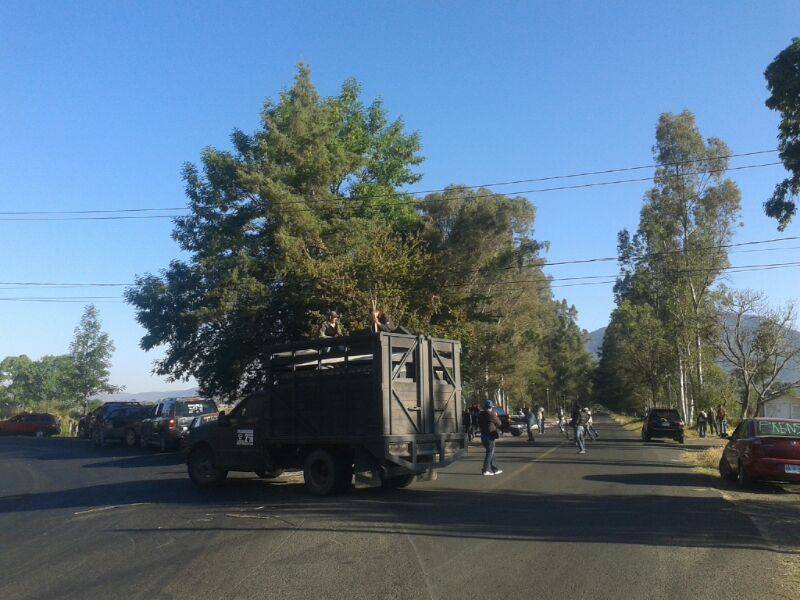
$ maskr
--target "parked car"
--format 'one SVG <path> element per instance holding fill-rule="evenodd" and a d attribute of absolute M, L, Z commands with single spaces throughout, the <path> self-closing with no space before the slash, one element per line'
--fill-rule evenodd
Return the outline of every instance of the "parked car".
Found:
<path fill-rule="evenodd" d="M 201 398 L 172 398 L 163 400 L 156 405 L 151 415 L 141 421 L 140 445 L 144 448 L 154 444 L 163 451 L 179 448 L 181 438 L 188 430 L 193 420 L 197 417 L 219 414 L 216 403 L 212 400 Z"/>
<path fill-rule="evenodd" d="M 106 403 L 94 411 L 90 424 L 90 438 L 95 446 L 103 447 L 110 441 L 120 441 L 131 447 L 137 446 L 139 442 L 141 422 L 149 414 L 152 409 L 151 405 L 144 405 L 138 402 Z"/>
<path fill-rule="evenodd" d="M 742 421 L 730 437 L 719 464 L 720 477 L 731 480 L 737 480 L 740 487 L 747 488 L 756 481 L 778 481 L 792 483 L 800 483 L 800 419 L 755 418 Z"/>
<path fill-rule="evenodd" d="M 29 435 L 37 437 L 47 437 L 60 434 L 61 424 L 59 419 L 51 414 L 43 413 L 23 413 L 4 421 L 0 421 L 0 435 Z"/>
<path fill-rule="evenodd" d="M 510 433 L 515 437 L 521 436 L 523 432 L 526 432 L 526 425 L 513 419 L 502 407 L 495 406 L 494 409 L 501 422 L 500 433 Z"/>
<path fill-rule="evenodd" d="M 685 432 L 684 430 L 685 424 L 677 410 L 671 409 L 658 408 L 650 410 L 644 419 L 641 434 L 642 439 L 647 442 L 654 438 L 669 438 L 674 440 L 681 444 L 684 444 Z"/>

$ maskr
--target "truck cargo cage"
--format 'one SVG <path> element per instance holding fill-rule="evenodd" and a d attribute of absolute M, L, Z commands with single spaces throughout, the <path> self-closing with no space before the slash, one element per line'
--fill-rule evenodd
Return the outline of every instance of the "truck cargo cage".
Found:
<path fill-rule="evenodd" d="M 269 349 L 270 395 L 266 417 L 270 440 L 336 445 L 342 444 L 359 445 L 381 461 L 418 473 L 448 464 L 465 452 L 466 440 L 462 431 L 460 359 L 461 346 L 458 341 L 396 333 L 381 333 L 294 342 Z"/>

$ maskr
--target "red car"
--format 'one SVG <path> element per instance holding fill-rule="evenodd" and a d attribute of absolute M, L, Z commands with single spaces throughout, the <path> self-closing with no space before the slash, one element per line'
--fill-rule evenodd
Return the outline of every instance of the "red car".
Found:
<path fill-rule="evenodd" d="M 741 487 L 746 488 L 756 481 L 778 481 L 792 483 L 800 483 L 800 419 L 756 418 L 743 420 L 733 433 L 723 452 L 719 465 L 720 475 L 726 479 L 736 479 Z"/>
<path fill-rule="evenodd" d="M 37 437 L 45 437 L 60 434 L 60 422 L 57 417 L 46 413 L 23 413 L 4 421 L 0 421 L 0 435 L 31 435 Z"/>

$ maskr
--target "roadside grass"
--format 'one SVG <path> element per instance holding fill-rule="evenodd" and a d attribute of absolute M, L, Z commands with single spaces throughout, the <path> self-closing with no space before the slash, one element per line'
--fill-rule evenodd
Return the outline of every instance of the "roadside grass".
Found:
<path fill-rule="evenodd" d="M 639 417 L 634 417 L 618 414 L 611 411 L 607 411 L 609 416 L 626 431 L 633 431 L 641 428 L 642 424 L 642 419 Z"/>
<path fill-rule="evenodd" d="M 697 451 L 687 451 L 682 454 L 682 460 L 689 465 L 699 471 L 712 471 L 717 472 L 718 467 L 724 447 L 722 446 L 716 446 Z"/>

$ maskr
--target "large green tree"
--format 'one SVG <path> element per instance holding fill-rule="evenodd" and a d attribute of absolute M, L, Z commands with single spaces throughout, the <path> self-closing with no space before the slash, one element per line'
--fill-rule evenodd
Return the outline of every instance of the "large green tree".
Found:
<path fill-rule="evenodd" d="M 146 332 L 141 344 L 145 350 L 164 345 L 166 356 L 155 365 L 158 373 L 177 378 L 196 377 L 204 393 L 235 397 L 264 383 L 265 354 L 270 344 L 315 334 L 327 309 L 338 309 L 349 333 L 369 328 L 372 302 L 389 311 L 394 320 L 415 331 L 463 340 L 465 349 L 463 367 L 468 389 L 482 396 L 500 392 L 522 398 L 541 371 L 548 328 L 554 326 L 555 307 L 539 253 L 543 246 L 532 238 L 536 211 L 529 201 L 456 185 L 418 200 L 401 190 L 419 179 L 419 135 L 406 132 L 401 119 L 390 120 L 381 102 L 364 105 L 357 82 L 346 81 L 337 96 L 321 97 L 312 84 L 308 68 L 300 67 L 291 88 L 282 93 L 277 102 L 266 101 L 259 130 L 249 135 L 237 130 L 232 134 L 233 152 L 207 148 L 202 155 L 202 168 L 188 165 L 183 169 L 192 213 L 177 222 L 173 235 L 190 258 L 173 262 L 163 274 L 142 276 L 126 294 Z"/>
<path fill-rule="evenodd" d="M 92 397 L 101 392 L 112 393 L 122 389 L 109 383 L 111 358 L 115 349 L 112 341 L 107 333 L 103 331 L 96 307 L 89 304 L 85 309 L 81 319 L 74 332 L 74 337 L 70 347 L 70 355 L 74 370 L 74 390 L 80 399 L 85 415 L 88 410 Z"/>
<path fill-rule="evenodd" d="M 653 151 L 657 166 L 652 189 L 648 191 L 641 213 L 639 227 L 632 237 L 624 230 L 619 237 L 619 255 L 621 274 L 615 289 L 618 306 L 625 302 L 649 306 L 649 313 L 657 319 L 659 330 L 653 332 L 654 337 L 668 339 L 673 351 L 675 372 L 664 375 L 665 381 L 676 394 L 683 415 L 688 421 L 693 418 L 695 404 L 707 404 L 704 369 L 707 362 L 708 342 L 713 337 L 716 320 L 711 294 L 714 283 L 728 264 L 726 246 L 738 224 L 740 205 L 740 193 L 735 183 L 725 177 L 730 150 L 719 138 L 704 139 L 691 112 L 685 111 L 677 115 L 666 113 L 659 118 Z M 657 322 L 651 319 L 638 319 L 638 326 Z M 625 316 L 624 311 L 615 313 L 612 318 Z"/>
<path fill-rule="evenodd" d="M 800 191 L 800 38 L 794 38 L 789 46 L 781 51 L 765 71 L 765 76 L 770 95 L 766 102 L 766 106 L 781 113 L 781 119 L 778 136 L 781 161 L 792 175 L 777 184 L 772 196 L 765 204 L 766 214 L 778 220 L 780 230 L 784 230 L 796 213 L 796 199 Z"/>

